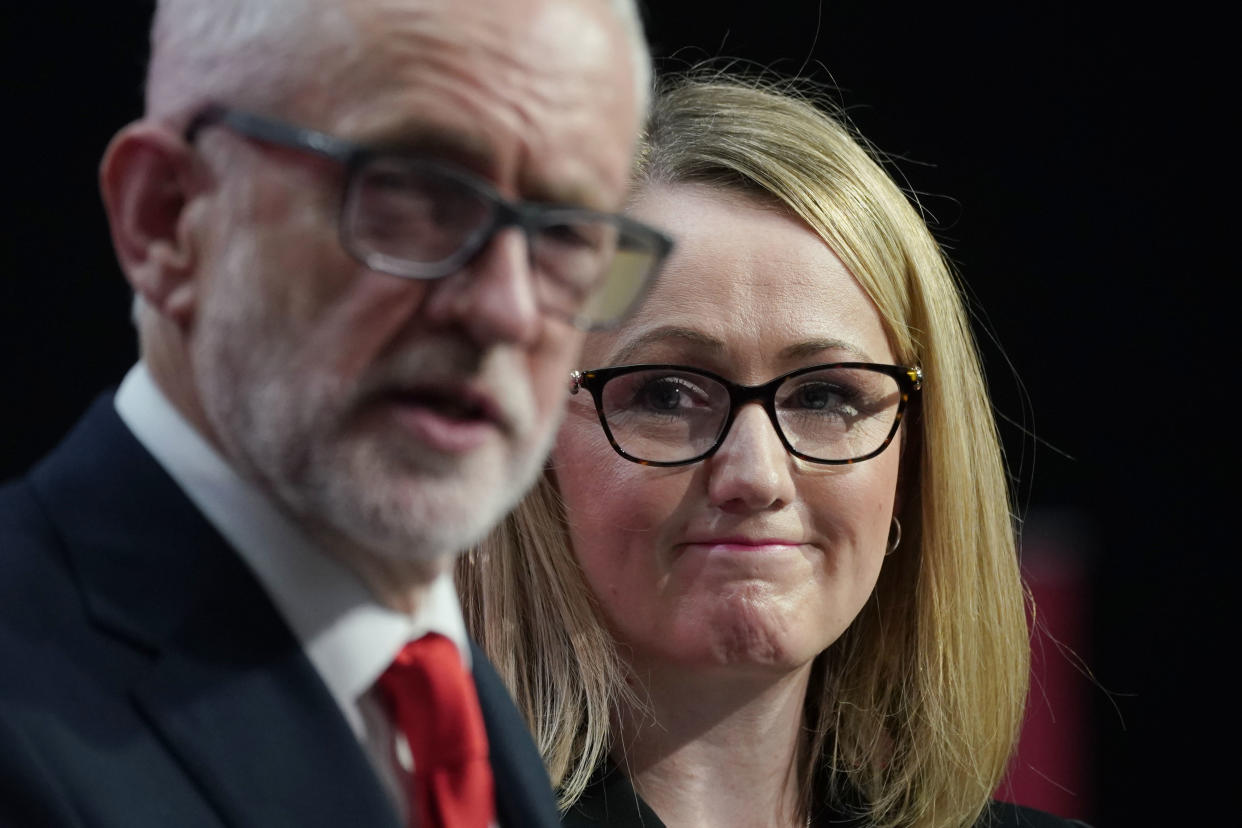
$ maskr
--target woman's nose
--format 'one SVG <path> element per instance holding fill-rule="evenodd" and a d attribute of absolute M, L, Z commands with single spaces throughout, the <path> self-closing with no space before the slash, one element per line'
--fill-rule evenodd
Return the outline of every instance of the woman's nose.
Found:
<path fill-rule="evenodd" d="M 741 406 L 728 434 L 718 450 L 708 460 L 708 495 L 712 504 L 727 511 L 755 511 L 779 508 L 791 502 L 795 495 L 792 460 L 766 411 L 757 402 Z"/>

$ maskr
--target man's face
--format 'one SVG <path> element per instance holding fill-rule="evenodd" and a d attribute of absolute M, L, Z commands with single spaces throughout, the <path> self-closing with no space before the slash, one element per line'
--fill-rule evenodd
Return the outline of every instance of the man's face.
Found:
<path fill-rule="evenodd" d="M 191 366 L 208 429 L 232 464 L 262 485 L 314 533 L 388 559 L 431 563 L 477 539 L 509 508 L 533 478 L 560 417 L 580 337 L 567 323 L 538 313 L 524 239 L 516 229 L 504 230 L 462 270 L 440 280 L 420 283 L 370 271 L 346 254 L 337 237 L 344 170 L 311 154 L 265 145 L 221 130 L 212 139 L 227 147 L 229 164 L 218 168 L 220 188 L 185 213 L 199 251 L 198 300 L 189 335 Z M 639 115 L 628 43 L 612 12 L 598 0 L 359 2 L 348 7 L 360 37 L 359 48 L 292 96 L 284 111 L 264 113 L 361 143 L 399 143 L 468 168 L 510 198 L 567 202 L 613 210 L 623 197 Z"/>

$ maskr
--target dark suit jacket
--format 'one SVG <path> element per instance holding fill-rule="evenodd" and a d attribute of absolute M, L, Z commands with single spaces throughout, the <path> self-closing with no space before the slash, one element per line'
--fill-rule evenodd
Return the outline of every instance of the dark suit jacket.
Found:
<path fill-rule="evenodd" d="M 393 806 L 332 697 L 265 593 L 243 564 L 115 414 L 110 396 L 97 402 L 67 439 L 26 477 L 0 489 L 0 825 L 141 828 L 244 828 L 376 826 L 399 828 Z M 497 814 L 503 825 L 524 828 L 558 823 L 548 779 L 523 722 L 482 652 L 474 648 L 474 676 L 489 738 L 496 785 Z"/>
<path fill-rule="evenodd" d="M 609 763 L 596 772 L 583 796 L 565 815 L 562 822 L 563 828 L 665 828 L 661 820 L 637 794 L 625 774 Z M 976 824 L 977 828 L 1090 828 L 1085 823 L 1062 819 L 1031 808 L 994 801 Z M 811 825 L 817 828 L 867 828 L 867 822 L 850 816 L 828 805 L 812 815 Z"/>

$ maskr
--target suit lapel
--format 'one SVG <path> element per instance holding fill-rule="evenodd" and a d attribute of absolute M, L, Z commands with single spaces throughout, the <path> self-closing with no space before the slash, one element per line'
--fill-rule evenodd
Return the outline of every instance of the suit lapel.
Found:
<path fill-rule="evenodd" d="M 318 826 L 398 826 L 396 815 L 339 709 L 261 587 L 229 547 L 118 418 L 110 396 L 99 400 L 71 435 L 30 477 L 62 535 L 92 620 L 104 632 L 127 642 L 150 660 L 133 675 L 132 699 L 158 736 L 220 814 L 224 824 L 238 828 L 268 828 L 275 825 Z"/>
<path fill-rule="evenodd" d="M 135 700 L 171 749 L 217 805 L 227 824 L 236 826 L 323 825 L 397 826 L 396 816 L 356 740 L 315 671 L 289 633 L 269 620 L 270 612 L 257 585 L 248 590 L 229 590 L 207 600 L 164 650 L 156 667 L 134 688 Z"/>
<path fill-rule="evenodd" d="M 560 824 L 546 771 L 523 719 L 510 698 L 501 680 L 481 650 L 472 642 L 472 671 L 485 723 L 496 788 L 497 816 L 503 826 L 521 828 L 544 826 L 558 828 Z"/>

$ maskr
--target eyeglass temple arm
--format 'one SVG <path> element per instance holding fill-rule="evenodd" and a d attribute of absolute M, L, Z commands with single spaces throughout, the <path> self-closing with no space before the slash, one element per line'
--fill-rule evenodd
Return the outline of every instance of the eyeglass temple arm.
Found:
<path fill-rule="evenodd" d="M 357 145 L 311 129 L 289 124 L 280 123 L 255 115 L 215 104 L 209 104 L 191 119 L 185 131 L 185 141 L 192 143 L 202 129 L 218 123 L 223 124 L 243 134 L 261 141 L 278 145 L 291 146 L 321 154 L 342 163 L 349 163 L 360 150 Z"/>

